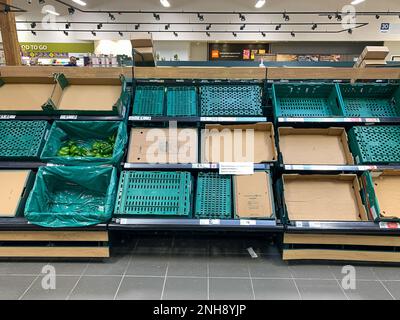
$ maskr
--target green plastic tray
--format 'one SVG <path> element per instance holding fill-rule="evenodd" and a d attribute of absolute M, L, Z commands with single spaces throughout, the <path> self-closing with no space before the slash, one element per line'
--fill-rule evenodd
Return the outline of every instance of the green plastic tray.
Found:
<path fill-rule="evenodd" d="M 138 86 L 136 89 L 133 110 L 133 115 L 140 116 L 164 116 L 164 106 L 165 88 L 162 86 Z"/>
<path fill-rule="evenodd" d="M 231 176 L 226 176 L 215 173 L 205 173 L 201 172 L 198 176 L 196 198 L 195 217 L 202 219 L 232 219 L 232 186 Z"/>
<path fill-rule="evenodd" d="M 281 83 L 272 85 L 272 97 L 274 109 L 274 113 L 276 117 L 323 117 L 342 116 L 343 114 L 337 87 L 335 84 L 321 84 L 317 83 L 313 84 L 287 83 Z"/>
<path fill-rule="evenodd" d="M 197 93 L 195 87 L 167 87 L 167 116 L 197 116 Z"/>
<path fill-rule="evenodd" d="M 117 200 L 115 211 L 115 215 L 141 215 L 164 216 L 189 216 L 191 212 L 192 178 L 190 173 L 186 172 L 159 172 L 123 171 L 120 178 Z"/>
<path fill-rule="evenodd" d="M 400 126 L 364 126 L 366 127 L 356 126 L 349 131 L 349 142 L 351 150 L 356 160 L 356 164 L 385 164 L 400 163 Z"/>
<path fill-rule="evenodd" d="M 382 84 L 342 84 L 339 86 L 343 101 L 344 115 L 348 117 L 400 117 L 400 85 Z"/>

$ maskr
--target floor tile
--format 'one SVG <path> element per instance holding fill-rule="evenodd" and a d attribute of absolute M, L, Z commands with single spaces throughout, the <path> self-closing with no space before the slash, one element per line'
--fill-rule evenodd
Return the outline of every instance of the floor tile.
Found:
<path fill-rule="evenodd" d="M 232 257 L 223 257 L 219 258 L 210 258 L 209 263 L 209 277 L 243 277 L 248 278 L 249 274 L 248 261 L 252 258 L 246 257 L 239 258 L 235 257 L 231 258 Z"/>
<path fill-rule="evenodd" d="M 163 287 L 165 279 L 164 277 L 153 278 L 149 278 L 131 277 L 127 276 L 124 279 L 118 292 L 116 299 L 119 300 L 160 300 Z"/>
<path fill-rule="evenodd" d="M 79 278 L 78 276 L 56 276 L 55 289 L 43 289 L 42 284 L 43 277 L 39 277 L 28 291 L 23 297 L 22 299 L 27 300 L 65 300 L 75 285 Z"/>
<path fill-rule="evenodd" d="M 199 277 L 207 277 L 207 271 L 208 257 L 199 255 L 189 256 L 190 255 L 182 256 L 172 256 L 169 261 L 168 276 L 179 276 L 194 277 L 192 276 Z"/>
<path fill-rule="evenodd" d="M 400 280 L 400 267 L 387 267 L 384 266 L 380 267 L 373 267 L 373 270 L 377 277 L 381 280 Z"/>
<path fill-rule="evenodd" d="M 150 238 L 140 238 L 137 243 L 134 252 L 138 254 L 165 254 L 170 253 L 172 248 L 173 242 L 173 238 L 171 237 L 152 237 Z"/>
<path fill-rule="evenodd" d="M 250 279 L 222 279 L 210 278 L 209 283 L 210 289 L 209 287 L 210 300 L 253 300 L 254 298 Z"/>
<path fill-rule="evenodd" d="M 110 259 L 103 262 L 93 262 L 89 263 L 84 275 L 123 275 L 128 265 L 129 261 L 131 257 L 130 255 L 124 255 L 120 254 L 112 257 Z"/>
<path fill-rule="evenodd" d="M 69 297 L 69 299 L 74 300 L 109 300 L 114 298 L 115 294 L 120 283 L 122 277 L 109 277 L 105 276 L 101 277 L 97 277 L 83 276 L 79 281 L 75 288 Z"/>
<path fill-rule="evenodd" d="M 329 266 L 321 264 L 322 265 L 314 264 L 290 264 L 289 267 L 294 279 L 328 279 L 333 280 L 336 278 L 335 277 Z"/>
<path fill-rule="evenodd" d="M 0 278 L 0 300 L 15 300 L 19 298 L 27 289 L 32 283 L 35 280 L 36 276 L 8 276 L 10 275 L 5 276 L 1 275 Z"/>
<path fill-rule="evenodd" d="M 163 300 L 207 300 L 207 278 L 191 278 L 187 279 L 183 278 L 167 278 L 164 290 Z"/>
<path fill-rule="evenodd" d="M 400 300 L 400 281 L 383 281 L 383 283 L 387 289 L 388 289 L 390 293 L 396 300 Z"/>
<path fill-rule="evenodd" d="M 345 295 L 336 280 L 295 280 L 295 281 L 300 292 L 301 298 L 305 300 L 347 300 Z"/>
<path fill-rule="evenodd" d="M 253 283 L 256 299 L 261 300 L 299 300 L 300 296 L 298 292 L 295 284 L 293 280 L 275 279 L 270 279 L 266 280 L 262 279 L 253 280 Z"/>
<path fill-rule="evenodd" d="M 17 261 L 19 262 L 4 262 L 0 263 L 0 275 L 38 275 L 43 270 L 41 269 L 49 263 L 45 262 L 23 262 Z"/>
<path fill-rule="evenodd" d="M 88 262 L 49 262 L 49 265 L 54 267 L 56 272 L 56 275 L 62 276 L 69 275 L 81 275 L 84 271 L 86 267 L 88 264 Z"/>
<path fill-rule="evenodd" d="M 197 254 L 208 254 L 209 250 L 209 242 L 207 238 L 202 238 L 196 239 L 185 237 L 181 237 L 179 238 L 175 238 L 174 240 L 174 244 L 172 248 L 172 254 L 174 255 Z"/>
<path fill-rule="evenodd" d="M 135 254 L 133 257 L 129 267 L 126 274 L 128 275 L 145 276 L 165 276 L 166 271 L 169 259 L 169 256 L 145 255 L 139 255 Z"/>
<path fill-rule="evenodd" d="M 384 287 L 379 281 L 356 281 L 356 286 L 355 290 L 350 289 L 344 290 L 346 295 L 352 300 L 394 300 Z"/>
<path fill-rule="evenodd" d="M 353 266 L 355 270 L 356 280 L 378 280 L 377 274 L 373 271 L 373 267 L 367 266 Z M 330 269 L 335 276 L 335 278 L 339 280 L 340 282 L 348 273 L 349 272 L 342 273 L 343 267 L 347 265 L 337 265 L 335 266 L 330 266 Z"/>
<path fill-rule="evenodd" d="M 278 278 L 291 279 L 292 277 L 290 270 L 287 264 L 279 257 L 275 257 L 269 256 L 271 257 L 263 257 L 256 259 L 251 260 L 249 264 L 250 273 L 252 278 Z"/>

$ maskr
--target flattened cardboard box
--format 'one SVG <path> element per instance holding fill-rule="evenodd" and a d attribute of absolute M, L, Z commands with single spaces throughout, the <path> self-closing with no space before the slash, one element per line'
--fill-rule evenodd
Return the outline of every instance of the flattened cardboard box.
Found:
<path fill-rule="evenodd" d="M 174 134 L 169 135 L 169 129 L 163 128 L 132 128 L 130 136 L 130 141 L 128 153 L 128 163 L 198 163 L 198 134 L 196 129 L 177 129 L 177 136 L 175 139 Z M 178 139 L 174 144 L 174 140 Z"/>
<path fill-rule="evenodd" d="M 277 152 L 275 144 L 274 128 L 272 123 L 255 123 L 257 124 L 241 125 L 205 125 L 206 130 L 202 136 L 202 163 L 233 162 L 246 162 L 261 163 L 277 161 Z M 248 146 L 246 137 L 249 137 L 250 144 Z"/>
<path fill-rule="evenodd" d="M 308 175 L 291 174 L 283 176 L 284 195 L 288 218 L 293 221 L 369 221 L 360 194 L 360 187 L 357 175 L 350 174 L 330 175 Z"/>
<path fill-rule="evenodd" d="M 279 145 L 283 158 L 284 164 L 301 165 L 354 165 L 354 160 L 349 148 L 347 135 L 344 128 L 311 129 L 279 128 Z"/>
<path fill-rule="evenodd" d="M 30 181 L 33 182 L 33 176 L 31 171 L 0 171 L 0 217 L 14 217 L 18 215 L 23 211 L 24 203 L 26 200 L 28 194 Z"/>
<path fill-rule="evenodd" d="M 243 219 L 250 218 L 268 219 L 274 216 L 273 196 L 272 192 L 270 176 L 265 172 L 257 172 L 253 175 L 241 176 L 236 176 L 233 178 L 235 198 L 235 204 L 234 208 L 236 217 Z"/>
<path fill-rule="evenodd" d="M 387 65 L 387 64 L 386 60 L 363 60 L 360 65 L 360 68 L 366 68 L 371 67 L 382 66 Z"/>

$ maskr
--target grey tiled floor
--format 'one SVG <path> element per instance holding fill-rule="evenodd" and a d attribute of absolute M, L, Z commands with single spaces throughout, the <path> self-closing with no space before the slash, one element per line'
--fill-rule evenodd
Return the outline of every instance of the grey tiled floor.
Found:
<path fill-rule="evenodd" d="M 171 236 L 148 236 L 119 243 L 113 250 L 112 258 L 103 261 L 60 262 L 52 261 L 30 262 L 0 261 L 0 299 L 61 299 L 171 299 L 184 300 L 197 299 L 201 300 L 214 299 L 230 300 L 239 299 L 251 300 L 256 299 L 288 299 L 292 300 L 307 299 L 400 299 L 400 267 L 386 266 L 356 266 L 356 290 L 344 290 L 341 285 L 343 277 L 341 265 L 333 265 L 312 263 L 288 264 L 282 261 L 277 249 L 266 240 L 254 239 L 207 238 L 194 236 L 189 237 Z M 49 264 L 54 266 L 57 274 L 55 290 L 43 290 L 42 283 L 45 279 L 41 271 L 43 266 Z M 247 250 L 251 246 L 259 257 L 252 259 Z"/>

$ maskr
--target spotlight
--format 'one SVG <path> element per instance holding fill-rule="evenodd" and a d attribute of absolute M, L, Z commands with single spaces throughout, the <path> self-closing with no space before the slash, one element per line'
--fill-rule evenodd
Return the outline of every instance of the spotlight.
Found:
<path fill-rule="evenodd" d="M 66 29 L 70 29 L 71 25 L 72 24 L 68 22 L 65 26 Z"/>
<path fill-rule="evenodd" d="M 376 14 L 375 17 L 376 19 L 380 19 L 380 15 Z"/>
<path fill-rule="evenodd" d="M 102 22 L 101 24 L 100 22 L 97 26 L 97 29 L 100 30 L 103 26 Z"/>
<path fill-rule="evenodd" d="M 280 24 L 276 26 L 275 29 L 276 31 L 280 30 L 282 25 Z"/>
<path fill-rule="evenodd" d="M 31 23 L 31 27 L 32 29 L 36 28 L 37 24 L 34 22 Z"/>
<path fill-rule="evenodd" d="M 170 24 L 166 24 L 168 25 L 165 25 L 165 30 L 169 30 L 170 26 Z"/>
<path fill-rule="evenodd" d="M 246 26 L 244 23 L 241 27 L 240 25 L 240 30 L 242 30 L 242 32 L 245 28 Z"/>
<path fill-rule="evenodd" d="M 246 18 L 243 14 L 239 13 L 239 17 L 241 21 L 246 21 Z"/>
<path fill-rule="evenodd" d="M 40 0 L 38 1 L 40 5 L 45 4 L 45 0 Z"/>
<path fill-rule="evenodd" d="M 336 12 L 335 17 L 338 21 L 342 21 L 342 17 L 341 14 L 337 13 Z"/>
<path fill-rule="evenodd" d="M 209 38 L 210 37 L 210 33 L 208 32 L 206 32 L 206 34 Z"/>
<path fill-rule="evenodd" d="M 116 18 L 115 17 L 113 14 L 109 13 L 108 15 L 111 20 L 114 21 L 115 21 Z"/>
<path fill-rule="evenodd" d="M 261 32 L 261 35 L 264 37 L 266 37 L 266 33 L 265 32 Z"/>
<path fill-rule="evenodd" d="M 348 33 L 351 34 L 353 33 L 353 30 L 352 29 L 348 29 Z"/>
<path fill-rule="evenodd" d="M 200 21 L 204 21 L 204 16 L 202 14 L 198 13 L 197 16 L 199 20 Z"/>
<path fill-rule="evenodd" d="M 5 4 L 4 7 L 4 13 L 7 14 L 11 11 L 11 9 L 9 5 Z"/>
<path fill-rule="evenodd" d="M 295 37 L 295 35 L 296 37 L 295 32 L 292 31 L 291 34 L 292 37 Z"/>
<path fill-rule="evenodd" d="M 91 31 L 91 34 L 94 36 L 96 36 L 96 32 L 95 31 Z"/>
<path fill-rule="evenodd" d="M 178 33 L 177 32 L 173 32 L 174 36 L 177 37 L 178 37 Z"/>
<path fill-rule="evenodd" d="M 237 37 L 237 33 L 235 32 L 232 33 L 234 37 Z"/>
<path fill-rule="evenodd" d="M 75 9 L 71 7 L 69 7 L 68 10 L 69 15 L 73 15 L 75 13 Z"/>
<path fill-rule="evenodd" d="M 123 32 L 119 31 L 118 34 L 122 37 L 124 35 Z"/>
<path fill-rule="evenodd" d="M 159 21 L 160 19 L 160 15 L 156 13 L 153 13 L 153 16 L 155 20 Z"/>
<path fill-rule="evenodd" d="M 68 31 L 65 31 L 64 29 L 63 33 L 67 36 L 69 35 Z"/>
<path fill-rule="evenodd" d="M 316 30 L 318 26 L 318 25 L 314 23 L 312 27 L 312 30 Z"/>
<path fill-rule="evenodd" d="M 210 30 L 212 26 L 210 23 L 207 27 L 206 25 L 206 30 Z"/>
<path fill-rule="evenodd" d="M 134 28 L 136 29 L 134 30 L 138 30 L 140 28 L 140 24 L 136 24 Z"/>
<path fill-rule="evenodd" d="M 31 32 L 35 37 L 37 34 L 35 31 L 31 30 Z"/>
<path fill-rule="evenodd" d="M 331 20 L 332 19 L 332 15 L 330 14 L 328 14 L 328 19 Z"/>
<path fill-rule="evenodd" d="M 287 12 L 283 13 L 283 18 L 285 21 L 289 21 L 290 19 L 289 15 L 288 15 L 285 13 Z"/>

